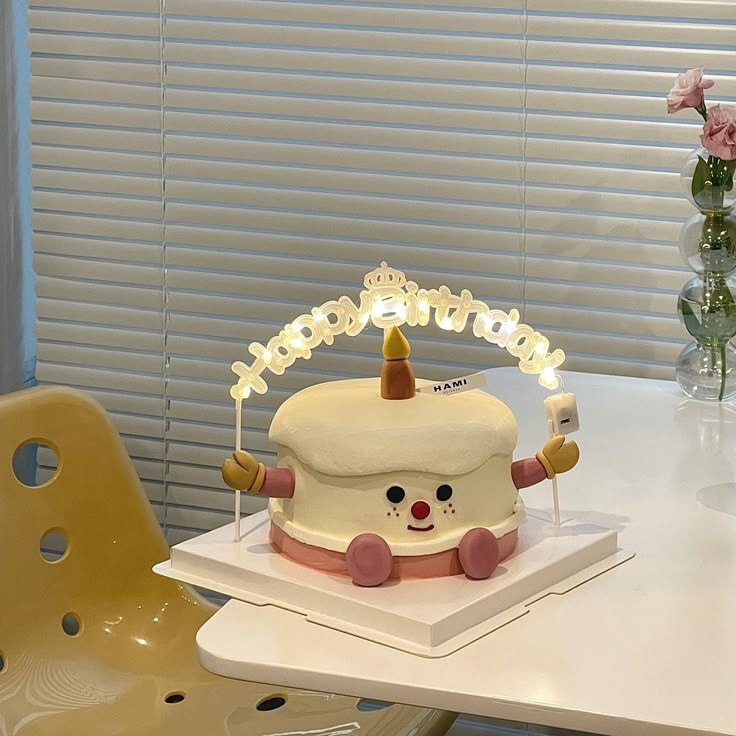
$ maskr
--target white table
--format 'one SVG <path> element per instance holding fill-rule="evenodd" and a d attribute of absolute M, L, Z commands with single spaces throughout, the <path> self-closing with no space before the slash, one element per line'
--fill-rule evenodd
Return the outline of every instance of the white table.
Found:
<path fill-rule="evenodd" d="M 736 735 L 736 405 L 705 405 L 685 399 L 671 382 L 568 373 L 565 388 L 577 393 L 583 430 L 575 437 L 583 449 L 580 467 L 559 481 L 564 515 L 621 530 L 620 545 L 637 553 L 635 558 L 563 596 L 550 596 L 535 604 L 534 612 L 443 659 L 425 659 L 315 625 L 285 610 L 231 601 L 205 624 L 196 638 L 201 662 L 208 670 L 226 676 L 619 736 Z M 491 391 L 512 406 L 520 425 L 519 458 L 535 452 L 546 439 L 542 402 L 545 392 L 515 368 L 491 371 Z M 549 507 L 550 488 L 540 486 L 523 491 L 528 506 Z"/>

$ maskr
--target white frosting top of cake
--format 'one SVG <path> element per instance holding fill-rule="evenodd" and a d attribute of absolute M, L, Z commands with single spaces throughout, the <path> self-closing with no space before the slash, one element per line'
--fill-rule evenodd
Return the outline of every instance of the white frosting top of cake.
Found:
<path fill-rule="evenodd" d="M 358 476 L 402 470 L 436 473 L 442 475 L 459 475 L 473 471 L 494 455 L 511 455 L 517 443 L 517 425 L 513 414 L 503 402 L 478 389 L 449 395 L 420 393 L 408 400 L 387 400 L 380 397 L 380 378 L 324 382 L 302 390 L 285 401 L 273 417 L 269 435 L 271 440 L 292 450 L 302 462 L 320 472 L 334 476 Z M 427 385 L 428 381 L 417 380 L 417 385 Z"/>

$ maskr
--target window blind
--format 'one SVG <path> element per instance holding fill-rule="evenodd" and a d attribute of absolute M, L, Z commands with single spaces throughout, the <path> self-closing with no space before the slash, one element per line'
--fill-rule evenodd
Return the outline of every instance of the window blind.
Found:
<path fill-rule="evenodd" d="M 75 5 L 34 8 L 29 18 L 33 56 L 34 194 L 39 301 L 40 379 L 88 387 L 112 410 L 154 501 L 166 502 L 165 519 L 171 542 L 229 520 L 232 496 L 222 488 L 218 467 L 233 442 L 233 408 L 226 389 L 234 379 L 228 364 L 246 355 L 247 342 L 267 339 L 285 320 L 335 295 L 358 292 L 363 274 L 384 258 L 426 284 L 445 282 L 505 307 L 521 301 L 523 65 L 523 19 L 519 1 L 497 2 L 491 12 L 454 12 L 438 4 L 363 7 L 339 3 L 167 1 L 163 16 L 153 4 L 93 0 L 80 12 Z M 267 429 L 273 410 L 290 391 L 325 379 L 377 373 L 380 367 L 380 334 L 344 340 L 274 383 L 274 391 L 248 404 L 244 445 L 269 458 Z M 450 346 L 448 336 L 430 328 L 413 339 L 415 365 L 422 374 L 435 378 L 509 361 L 469 338 Z M 248 499 L 246 510 L 261 508 L 261 499 Z"/>
<path fill-rule="evenodd" d="M 709 101 L 733 101 L 736 92 L 734 32 L 736 7 L 733 3 L 692 0 L 610 0 L 601 11 L 575 0 L 528 0 L 526 30 L 525 298 L 527 320 L 542 327 L 571 354 L 569 365 L 576 369 L 665 378 L 674 376 L 672 366 L 687 337 L 676 316 L 677 293 L 691 275 L 683 265 L 677 245 L 681 223 L 695 213 L 680 190 L 679 171 L 688 153 L 698 144 L 699 116 L 693 112 L 667 118 L 664 98 L 677 72 L 703 65 L 717 84 Z"/>
<path fill-rule="evenodd" d="M 677 70 L 706 65 L 724 101 L 734 96 L 732 36 L 736 10 L 729 2 L 611 0 L 602 11 L 580 13 L 581 3 L 571 0 L 485 0 L 366 3 L 235 0 L 47 0 L 31 7 L 33 216 L 38 298 L 39 379 L 87 388 L 112 412 L 172 543 L 230 520 L 232 497 L 222 486 L 218 467 L 234 440 L 230 362 L 247 358 L 247 343 L 267 340 L 291 317 L 333 296 L 358 293 L 362 276 L 383 258 L 426 286 L 447 284 L 505 308 L 521 304 L 526 319 L 568 352 L 570 368 L 659 377 L 672 375 L 671 363 L 686 340 L 675 316 L 676 293 L 687 277 L 675 243 L 681 222 L 692 214 L 679 191 L 679 165 L 698 140 L 695 118 L 665 119 L 663 98 Z M 381 336 L 374 331 L 340 341 L 272 381 L 272 391 L 247 402 L 244 444 L 268 461 L 273 455 L 266 433 L 273 411 L 292 391 L 322 380 L 378 373 Z M 510 362 L 504 351 L 427 328 L 411 335 L 417 373 L 436 379 Z M 261 508 L 262 500 L 248 498 L 246 512 Z"/>

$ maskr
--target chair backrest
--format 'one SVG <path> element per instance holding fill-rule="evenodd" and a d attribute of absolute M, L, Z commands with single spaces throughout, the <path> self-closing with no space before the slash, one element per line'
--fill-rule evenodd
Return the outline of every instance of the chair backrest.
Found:
<path fill-rule="evenodd" d="M 52 386 L 35 388 L 0 398 L 0 591 L 0 655 L 9 666 L 16 655 L 70 640 L 77 625 L 85 632 L 84 641 L 91 647 L 127 636 L 145 640 L 146 632 L 182 606 L 202 607 L 201 621 L 211 612 L 186 589 L 151 572 L 152 565 L 169 557 L 168 547 L 118 433 L 104 409 L 87 394 L 68 388 Z M 38 487 L 25 486 L 14 474 L 12 458 L 17 449 L 27 443 L 47 444 L 56 454 L 59 468 L 51 479 Z M 41 554 L 41 541 L 51 531 L 63 535 L 67 549 L 58 561 L 48 562 Z M 115 647 L 106 646 L 95 649 L 95 656 L 109 652 L 115 658 Z"/>
<path fill-rule="evenodd" d="M 82 392 L 59 387 L 42 387 L 0 398 L 0 734 L 16 736 L 196 736 L 207 733 L 228 736 L 258 736 L 282 732 L 391 734 L 425 736 L 444 734 L 454 718 L 451 714 L 399 706 L 376 712 L 358 712 L 355 699 L 224 679 L 204 671 L 196 659 L 194 636 L 213 610 L 187 587 L 151 573 L 152 565 L 168 557 L 168 547 L 115 427 L 100 405 Z M 26 443 L 44 443 L 55 451 L 59 469 L 53 478 L 37 488 L 21 483 L 13 471 L 12 454 Z M 67 550 L 58 561 L 49 562 L 41 555 L 41 541 L 49 531 L 57 531 L 66 537 Z"/>

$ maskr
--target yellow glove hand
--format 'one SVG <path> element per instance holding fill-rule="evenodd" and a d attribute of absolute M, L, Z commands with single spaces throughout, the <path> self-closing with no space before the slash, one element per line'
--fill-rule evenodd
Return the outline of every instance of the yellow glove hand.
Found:
<path fill-rule="evenodd" d="M 251 454 L 245 451 L 240 450 L 233 453 L 233 459 L 227 458 L 222 466 L 222 477 L 226 484 L 234 490 L 243 490 L 253 493 L 258 493 L 262 488 L 265 478 L 265 467 L 263 463 L 259 463 Z"/>
<path fill-rule="evenodd" d="M 558 435 L 549 440 L 545 445 L 542 451 L 535 456 L 539 460 L 546 470 L 548 479 L 554 478 L 556 474 L 566 472 L 574 468 L 578 462 L 580 454 L 579 447 L 574 441 L 566 444 L 564 436 Z"/>

